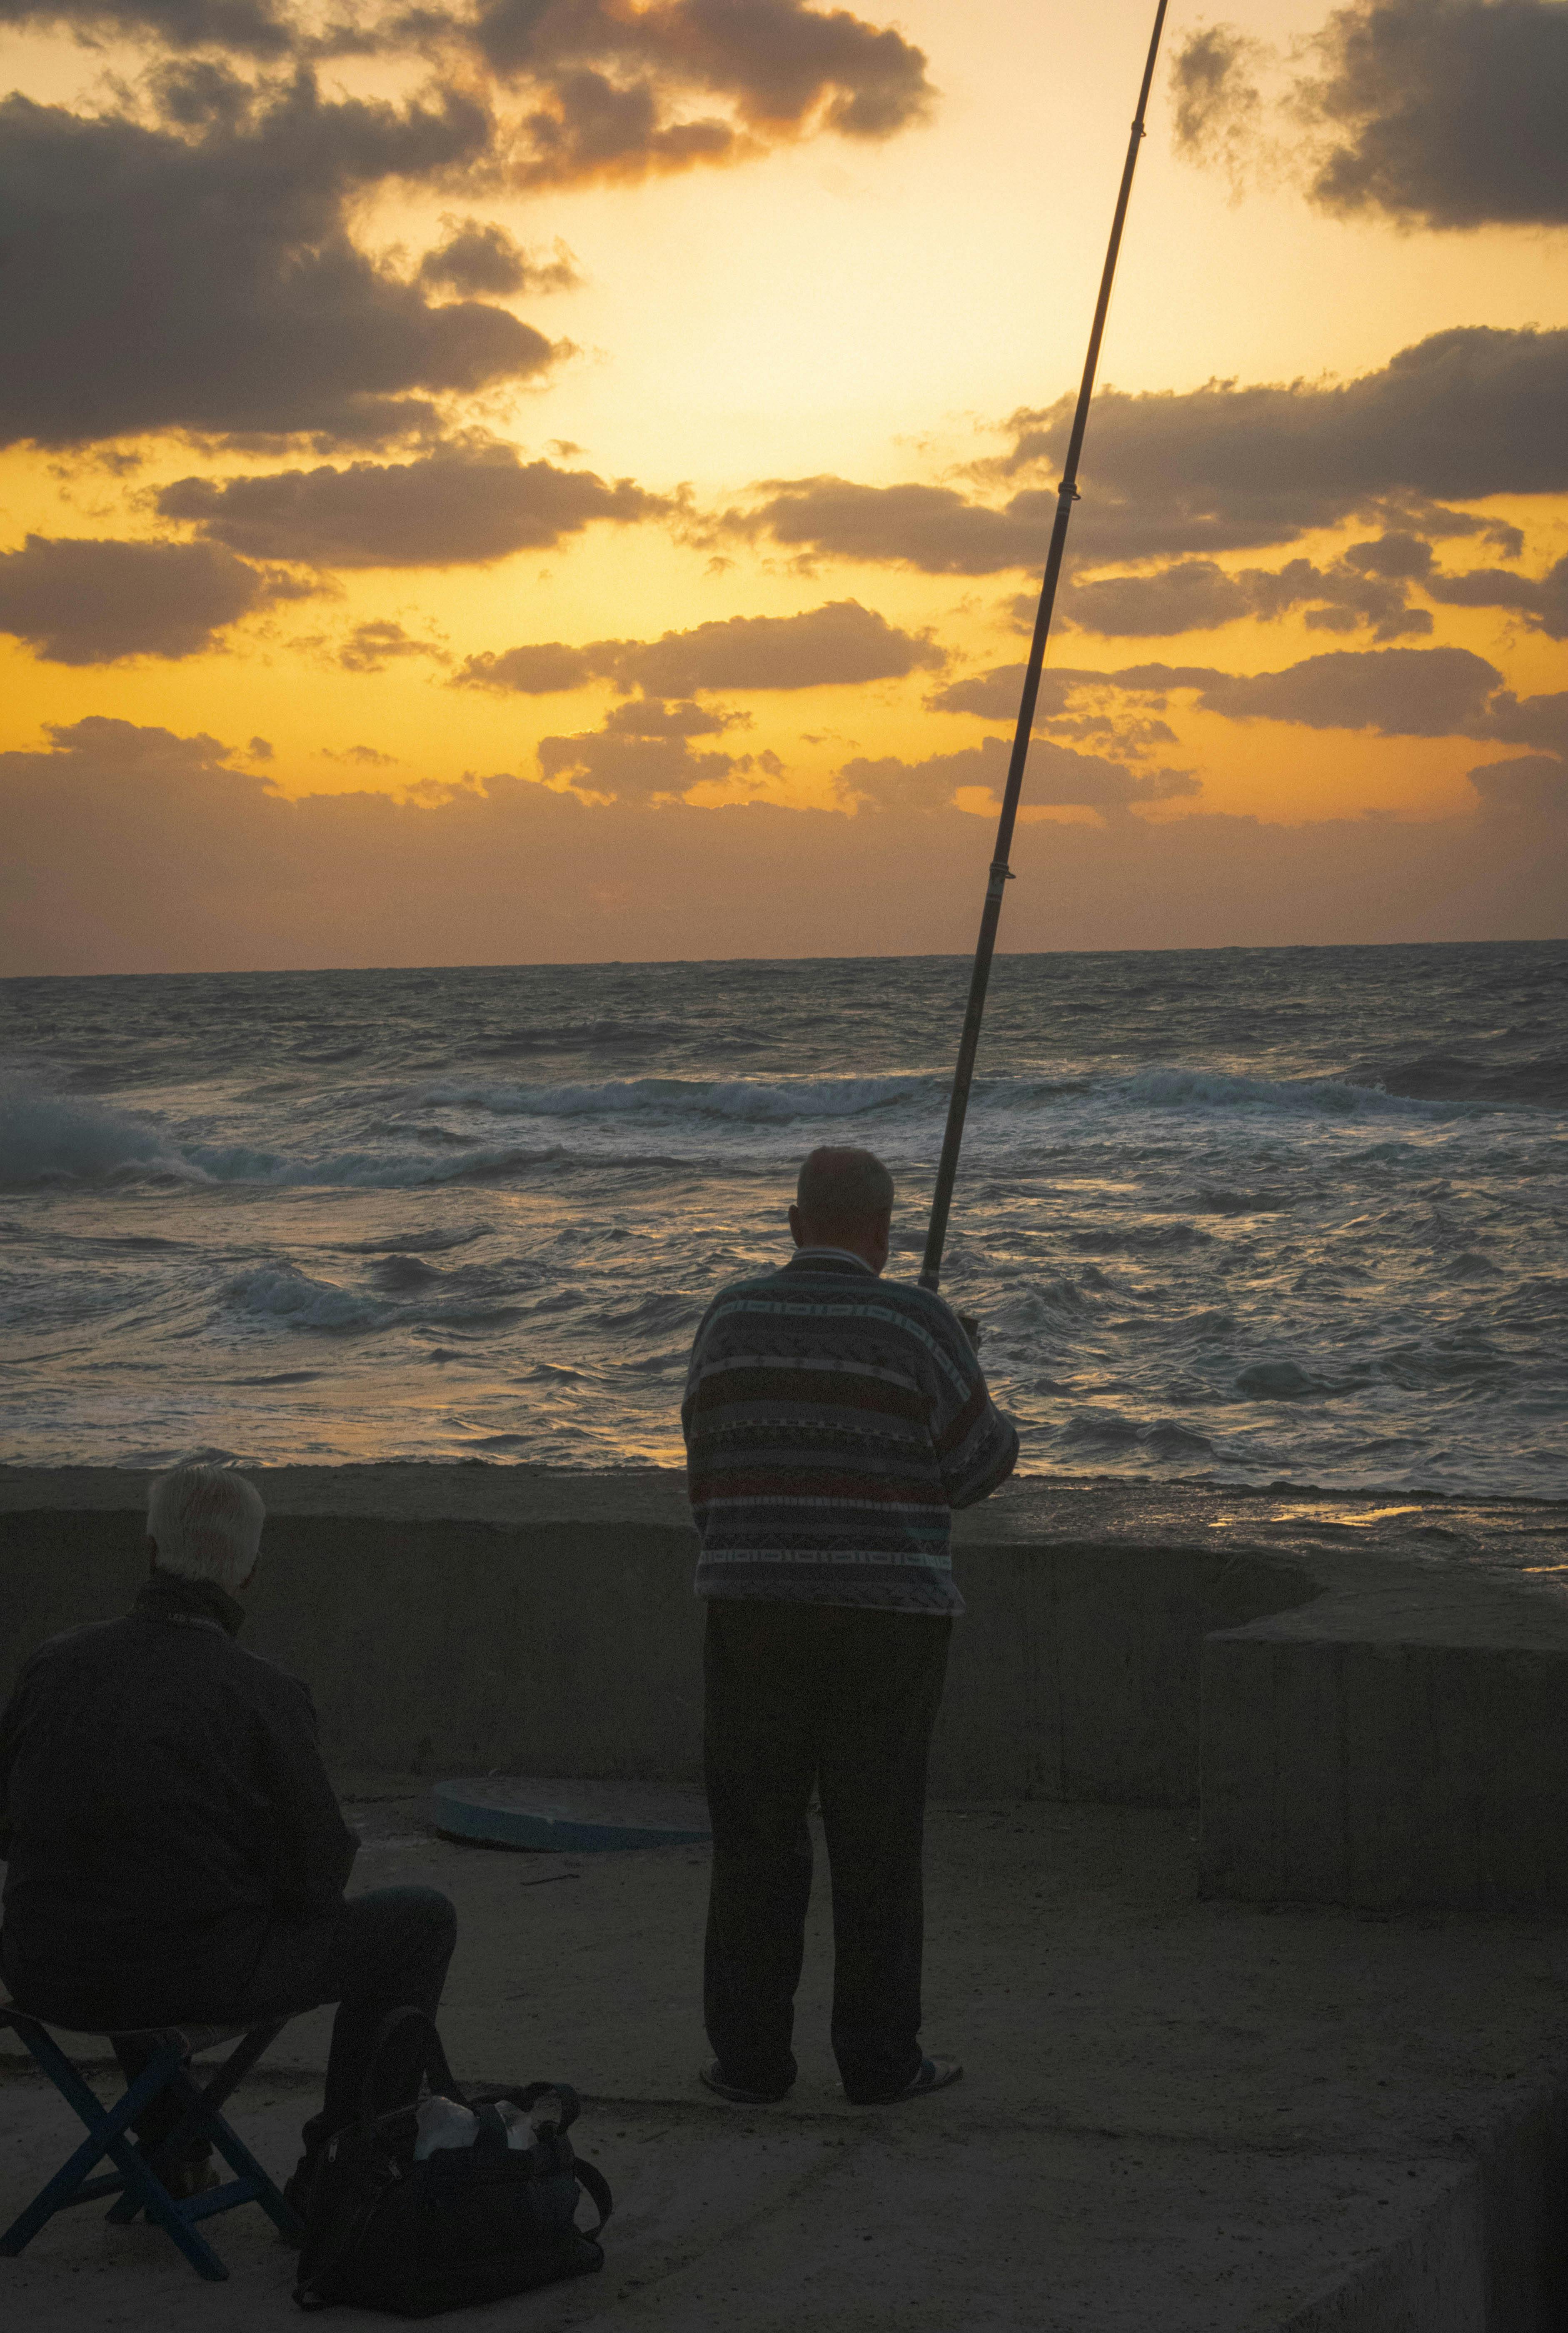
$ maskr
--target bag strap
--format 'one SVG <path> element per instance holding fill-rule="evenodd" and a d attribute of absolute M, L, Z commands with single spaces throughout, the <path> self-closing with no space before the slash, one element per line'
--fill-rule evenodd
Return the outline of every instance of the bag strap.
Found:
<path fill-rule="evenodd" d="M 428 2014 L 417 2007 L 405 2005 L 390 2011 L 379 2026 L 370 2051 L 360 2096 L 360 2122 L 366 2128 L 375 2122 L 375 2081 L 386 2048 L 393 2037 L 411 2022 L 424 2028 L 424 2048 L 421 2069 L 433 2088 L 451 2097 L 457 2095 L 438 2029 Z"/>
<path fill-rule="evenodd" d="M 599 2213 L 598 2223 L 592 2231 L 585 2232 L 588 2241 L 595 2241 L 601 2234 L 612 2212 L 612 2195 L 608 2183 L 595 2165 L 578 2157 L 573 2165 L 577 2182 L 589 2196 Z"/>

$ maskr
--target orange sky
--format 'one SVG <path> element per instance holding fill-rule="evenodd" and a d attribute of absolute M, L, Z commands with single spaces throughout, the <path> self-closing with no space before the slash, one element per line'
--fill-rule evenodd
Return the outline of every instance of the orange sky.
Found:
<path fill-rule="evenodd" d="M 482 2 L 412 51 L 373 15 L 249 0 L 67 0 L 12 39 L 0 171 L 21 216 L 19 329 L 0 392 L 0 782 L 14 790 L 0 971 L 336 961 L 396 960 L 793 952 L 964 946 L 963 925 L 919 895 L 927 875 L 981 890 L 991 792 L 1060 462 L 1059 401 L 1075 384 L 1149 21 L 1142 3 L 814 12 L 798 0 Z M 1384 0 L 1406 63 L 1393 73 L 1371 12 L 1248 0 L 1219 43 L 1173 14 L 1129 227 L 1051 663 L 1063 674 L 1037 734 L 1030 852 L 1073 836 L 1078 909 L 1041 889 L 1004 930 L 1013 946 L 1557 934 L 1568 802 L 1568 302 L 1562 286 L 1568 186 L 1549 90 L 1568 41 L 1563 0 L 1500 11 L 1476 0 Z M 243 864 L 257 799 L 389 794 L 418 811 L 439 898 L 364 829 L 358 859 L 377 913 L 323 923 L 311 865 L 273 870 L 260 917 L 188 837 L 207 820 Z M 523 887 L 544 790 L 576 793 L 592 812 L 516 942 L 463 911 L 495 870 L 462 857 L 475 786 L 503 785 Z M 910 877 L 898 914 L 822 928 L 825 871 L 898 821 Z M 106 906 L 130 833 L 153 834 L 192 917 L 155 942 Z M 752 869 L 726 811 L 747 802 L 801 815 L 783 875 L 765 850 Z M 1132 829 L 1182 825 L 1183 906 Z M 606 914 L 591 863 L 599 849 L 648 870 Z M 1398 869 L 1433 850 L 1454 872 L 1394 908 Z M 701 901 L 721 881 L 740 915 L 704 927 Z"/>

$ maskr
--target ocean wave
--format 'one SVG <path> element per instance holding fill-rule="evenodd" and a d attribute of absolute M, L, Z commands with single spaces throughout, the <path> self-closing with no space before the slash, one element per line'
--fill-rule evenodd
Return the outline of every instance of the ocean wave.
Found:
<path fill-rule="evenodd" d="M 496 1086 L 451 1082 L 426 1088 L 420 1099 L 425 1106 L 467 1107 L 497 1115 L 566 1118 L 646 1115 L 659 1118 L 710 1118 L 753 1124 L 783 1124 L 803 1118 L 845 1118 L 888 1110 L 908 1103 L 946 1099 L 947 1080 L 932 1075 L 763 1081 L 652 1078 L 586 1083 Z"/>
<path fill-rule="evenodd" d="M 1448 1116 L 1467 1107 L 1390 1093 L 1375 1085 L 1353 1083 L 1345 1079 L 1317 1077 L 1282 1080 L 1210 1069 L 1173 1066 L 1149 1069 L 1105 1084 L 1120 1089 L 1121 1097 L 1132 1105 L 1160 1109 L 1254 1109 L 1345 1118 L 1389 1116 L 1421 1118 Z"/>
<path fill-rule="evenodd" d="M 358 1295 L 332 1282 L 318 1281 L 284 1261 L 235 1276 L 222 1291 L 226 1308 L 244 1315 L 284 1320 L 293 1327 L 340 1332 L 372 1328 L 389 1322 L 396 1309 L 374 1297 Z"/>
<path fill-rule="evenodd" d="M 415 1116 L 381 1113 L 359 1121 L 362 1147 L 267 1147 L 265 1120 L 253 1140 L 224 1142 L 179 1132 L 143 1114 L 51 1091 L 0 1088 L 0 1185 L 124 1182 L 397 1188 L 510 1178 L 552 1165 L 630 1167 L 676 1163 L 657 1147 L 674 1138 L 689 1147 L 691 1163 L 716 1168 L 748 1128 L 765 1138 L 795 1128 L 844 1126 L 847 1138 L 916 1156 L 936 1138 L 950 1087 L 946 1073 L 914 1070 L 901 1074 L 774 1079 L 649 1077 L 571 1083 L 443 1080 L 406 1098 Z M 1337 1076 L 1277 1080 L 1198 1066 L 1170 1065 L 1076 1078 L 1012 1074 L 976 1080 L 971 1103 L 972 1161 L 983 1166 L 986 1136 L 1009 1155 L 1016 1141 L 1126 1140 L 1129 1116 L 1261 1114 L 1355 1123 L 1419 1122 L 1477 1115 L 1498 1104 L 1472 1091 L 1422 1097 Z M 1224 1183 L 1199 1186 L 1190 1211 L 1214 1215 L 1266 1213 L 1291 1201 L 1276 1189 L 1231 1191 Z M 533 1121 L 543 1138 L 533 1145 L 495 1139 L 508 1119 Z M 644 1142 L 599 1147 L 614 1127 L 645 1128 Z M 344 1118 L 364 1107 L 364 1088 L 343 1092 Z M 472 1112 L 466 1126 L 438 1123 L 435 1111 Z M 1159 1234 L 1158 1245 L 1201 1234 Z M 569 1128 L 597 1129 L 584 1145 Z"/>
<path fill-rule="evenodd" d="M 157 1176 L 188 1180 L 205 1179 L 201 1171 L 153 1121 L 112 1108 L 53 1094 L 0 1090 L 0 1184 L 24 1186 L 73 1180 Z"/>

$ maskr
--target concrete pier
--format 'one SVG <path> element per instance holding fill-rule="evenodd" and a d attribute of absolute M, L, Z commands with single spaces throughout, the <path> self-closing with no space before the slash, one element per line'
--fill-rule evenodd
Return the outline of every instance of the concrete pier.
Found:
<path fill-rule="evenodd" d="M 582 2136 L 621 2196 L 603 2278 L 525 2303 L 530 2325 L 827 2333 L 1079 2328 L 1111 2333 L 1543 2333 L 1568 2323 L 1567 1600 L 1554 1586 L 1568 1526 L 1563 1510 L 1021 1483 L 965 1522 L 957 1563 L 970 1613 L 959 1626 L 929 1832 L 927 2040 L 967 2060 L 966 2082 L 920 2105 L 868 2114 L 843 2101 L 827 2050 L 826 1884 L 819 1886 L 799 2018 L 803 2077 L 786 2107 L 752 2115 L 724 2108 L 696 2088 L 705 1849 L 576 1858 L 466 1849 L 432 1836 L 428 1781 L 490 1768 L 684 1781 L 696 1773 L 699 1627 L 678 1478 L 459 1467 L 295 1470 L 260 1478 L 271 1513 L 247 1639 L 307 1675 L 365 1843 L 354 1886 L 425 1879 L 453 1894 L 462 1931 L 443 2023 L 456 2066 L 469 2077 L 571 2079 L 589 2096 Z M 0 2304 L 22 2328 L 280 2323 L 290 2266 L 251 2213 L 217 2223 L 234 2280 L 205 2289 L 148 2232 L 109 2232 L 91 2211 L 55 2225 L 0 2277 Z M 43 1635 L 126 1605 L 141 1570 L 139 1479 L 0 1470 L 0 1682 Z M 60 2104 L 13 2057 L 0 2060 L 0 2213 L 9 2215 L 71 2144 Z M 239 2116 L 268 2161 L 286 2169 L 325 2052 L 326 2018 L 293 2025 Z M 473 2318 L 515 2328 L 518 2302 Z"/>

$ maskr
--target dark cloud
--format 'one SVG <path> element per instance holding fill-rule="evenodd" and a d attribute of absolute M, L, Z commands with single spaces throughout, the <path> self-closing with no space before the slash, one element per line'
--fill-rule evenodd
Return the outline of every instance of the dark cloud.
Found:
<path fill-rule="evenodd" d="M 1102 562 L 1179 551 L 1217 552 L 1290 541 L 1307 530 L 1400 505 L 1562 492 L 1568 487 L 1568 436 L 1559 420 L 1568 403 L 1568 331 L 1461 327 L 1435 334 L 1399 352 L 1386 367 L 1347 382 L 1243 387 L 1217 380 L 1194 391 L 1131 395 L 1108 389 L 1097 398 L 1085 467 L 1083 511 L 1074 519 L 1073 542 L 1079 558 Z M 1015 446 L 999 470 L 1004 477 L 1061 461 L 1073 400 L 1066 397 L 1049 408 L 1014 416 Z"/>
<path fill-rule="evenodd" d="M 1529 747 L 1568 757 L 1568 691 L 1519 697 L 1503 685 L 1503 675 L 1488 660 L 1459 648 L 1337 652 L 1318 656 L 1270 674 L 1235 675 L 1209 667 L 1145 663 L 1102 672 L 1067 667 L 1048 669 L 1043 679 L 1037 726 L 1063 730 L 1105 716 L 1101 708 L 1131 701 L 1144 714 L 1163 712 L 1173 694 L 1190 693 L 1198 710 L 1239 722 L 1272 720 L 1319 729 L 1368 730 L 1383 735 L 1457 736 Z M 1014 720 L 1024 667 L 1007 666 L 948 685 L 926 700 L 932 709 Z M 1124 716 L 1113 716 L 1103 730 L 1121 754 L 1143 750 L 1122 728 Z"/>
<path fill-rule="evenodd" d="M 669 0 L 636 10 L 604 5 L 604 0 L 481 0 L 473 34 L 494 73 L 530 86 L 535 101 L 524 119 L 526 152 L 519 174 L 530 184 L 632 177 L 732 160 L 818 129 L 868 141 L 885 139 L 926 117 L 934 99 L 922 53 L 890 28 L 874 26 L 845 9 L 816 10 L 797 0 Z M 692 101 L 724 109 L 693 116 Z"/>
<path fill-rule="evenodd" d="M 1176 743 L 1176 734 L 1163 719 L 1128 713 L 1114 679 L 1091 670 L 1051 667 L 1042 675 L 1033 734 L 1048 735 L 1061 742 L 1099 741 L 1122 756 L 1141 757 L 1156 748 Z M 944 686 L 925 699 L 928 710 L 974 715 L 1015 725 L 1025 667 L 1018 664 L 998 667 Z"/>
<path fill-rule="evenodd" d="M 1462 229 L 1497 224 L 1568 224 L 1568 12 L 1559 0 L 1354 0 L 1329 15 L 1320 32 L 1293 55 L 1283 88 L 1267 87 L 1279 62 L 1263 44 L 1224 24 L 1190 34 L 1174 59 L 1177 148 L 1198 162 L 1221 166 L 1238 185 L 1257 167 L 1272 177 L 1283 168 L 1304 180 L 1310 200 L 1336 216 L 1379 215 L 1435 229 Z"/>
<path fill-rule="evenodd" d="M 298 34 L 287 14 L 259 0 L 0 0 L 0 24 L 66 29 L 88 39 L 111 37 L 151 38 L 177 51 L 212 46 L 267 62 L 282 58 L 293 48 Z"/>
<path fill-rule="evenodd" d="M 544 695 L 575 690 L 598 677 L 588 649 L 558 642 L 517 647 L 506 652 L 483 652 L 467 658 L 456 677 L 457 684 L 534 695 Z M 594 645 L 619 648 L 620 642 Z"/>
<path fill-rule="evenodd" d="M 1537 695 L 1521 700 L 1511 691 L 1504 689 L 1491 696 L 1481 722 L 1465 734 L 1492 738 L 1503 743 L 1541 748 L 1568 759 L 1568 691 Z"/>
<path fill-rule="evenodd" d="M 1032 806 L 1081 806 L 1122 811 L 1134 804 L 1197 794 L 1201 787 L 1192 772 L 1168 768 L 1141 777 L 1105 756 L 1083 753 L 1048 740 L 1036 740 L 1030 754 L 1025 798 Z M 890 805 L 935 809 L 948 806 L 958 790 L 978 787 L 998 796 L 1005 778 L 1011 748 L 1002 738 L 987 738 L 978 745 L 909 763 L 894 756 L 853 759 L 840 771 L 841 780 L 850 793 Z"/>
<path fill-rule="evenodd" d="M 1442 230 L 1494 224 L 1568 224 L 1568 10 L 1557 0 L 1359 0 L 1332 14 L 1315 44 L 1316 72 L 1298 82 L 1295 101 L 1326 131 L 1330 144 L 1311 181 L 1312 199 L 1338 215 L 1377 212 Z"/>
<path fill-rule="evenodd" d="M 699 782 L 723 782 L 750 762 L 719 751 L 694 751 L 688 735 L 678 729 L 676 734 L 629 734 L 606 728 L 570 736 L 552 735 L 541 739 L 537 750 L 538 767 L 546 782 L 566 782 L 575 792 L 626 802 L 646 802 L 659 796 L 678 799 Z"/>
<path fill-rule="evenodd" d="M 546 548 L 601 520 L 627 524 L 667 513 L 670 505 L 626 479 L 609 484 L 591 472 L 563 470 L 544 460 L 524 462 L 511 446 L 489 441 L 447 446 L 402 464 L 356 463 L 227 479 L 183 478 L 163 490 L 157 504 L 163 516 L 194 523 L 205 536 L 252 555 L 331 567 L 356 568 L 486 563 L 525 549 Z"/>
<path fill-rule="evenodd" d="M 323 749 L 324 758 L 365 767 L 388 768 L 399 765 L 399 757 L 361 743 L 338 751 L 329 748 Z"/>
<path fill-rule="evenodd" d="M 1568 331 L 1462 327 L 1434 335 L 1401 351 L 1384 368 L 1342 384 L 1306 382 L 1245 387 L 1217 380 L 1189 392 L 1099 393 L 1069 549 L 1078 570 L 1152 558 L 1188 561 L 1284 543 L 1358 515 L 1379 520 L 1390 533 L 1491 536 L 1506 557 L 1524 547 L 1517 528 L 1448 504 L 1568 490 Z M 1018 481 L 1055 473 L 1063 454 L 1074 399 L 1067 395 L 1051 407 L 1012 416 L 1013 447 L 997 461 L 974 466 L 977 494 L 914 483 L 878 488 L 832 476 L 760 482 L 752 507 L 727 511 L 714 522 L 714 534 L 768 539 L 798 558 L 905 565 L 928 572 L 976 574 L 1043 567 L 1056 504 L 1054 489 Z M 1398 581 L 1373 568 L 1323 584 L 1321 601 L 1348 609 L 1358 587 L 1370 607 L 1375 581 Z M 1014 488 L 1000 504 L 982 496 Z"/>
<path fill-rule="evenodd" d="M 444 664 L 451 661 L 447 651 L 438 642 L 412 635 L 396 619 L 369 619 L 357 625 L 337 648 L 336 660 L 342 667 L 354 673 L 373 674 L 384 669 L 389 662 L 414 658 L 428 658 Z"/>
<path fill-rule="evenodd" d="M 489 116 L 475 100 L 449 89 L 432 105 L 324 101 L 308 74 L 256 96 L 218 72 L 200 127 L 159 130 L 117 116 L 82 117 L 13 94 L 0 105 L 0 209 L 6 215 L 5 364 L 0 370 L 0 441 L 63 446 L 170 427 L 244 438 L 312 432 L 324 442 L 377 443 L 434 425 L 433 398 L 534 378 L 555 360 L 553 343 L 504 310 L 469 300 L 437 304 L 354 245 L 345 222 L 355 197 L 391 181 L 437 183 L 479 162 L 492 136 Z"/>
<path fill-rule="evenodd" d="M 1568 637 L 1568 558 L 1559 562 L 1543 579 L 1494 568 L 1451 572 L 1436 568 L 1432 544 L 1407 532 L 1394 532 L 1349 547 L 1343 558 L 1323 569 L 1299 557 L 1277 571 L 1251 568 L 1228 572 L 1211 561 L 1189 559 L 1145 574 L 1076 580 L 1063 595 L 1063 613 L 1082 630 L 1104 637 L 1173 637 L 1246 619 L 1272 620 L 1303 609 L 1307 629 L 1342 633 L 1366 628 L 1380 643 L 1431 632 L 1431 614 L 1408 600 L 1409 583 L 1440 604 L 1503 610 L 1519 615 L 1526 626 L 1558 639 Z"/>
<path fill-rule="evenodd" d="M 616 677 L 663 696 L 705 689 L 787 690 L 822 686 L 862 684 L 940 667 L 946 657 L 928 638 L 909 634 L 852 599 L 832 602 L 792 617 L 739 617 L 707 622 L 684 632 L 668 632 L 658 640 L 630 647 L 617 667 Z"/>
<path fill-rule="evenodd" d="M 513 962 L 523 946 L 533 961 L 833 955 L 850 932 L 865 952 L 966 954 L 992 836 L 989 819 L 909 816 L 898 795 L 855 816 L 755 804 L 716 810 L 649 807 L 645 794 L 605 808 L 507 774 L 410 800 L 364 790 L 294 799 L 231 765 L 218 743 L 101 718 L 56 732 L 53 750 L 0 754 L 0 974 Z M 1433 821 L 1348 820 L 1287 826 L 1217 815 L 1024 824 L 1015 840 L 1003 940 L 1016 950 L 1544 937 L 1562 933 L 1568 851 L 1563 800 L 1515 762 L 1480 772 L 1474 815 Z M 178 898 L 178 916 L 148 916 L 148 898 Z"/>
<path fill-rule="evenodd" d="M 1210 560 L 1184 561 L 1149 574 L 1076 581 L 1066 595 L 1063 610 L 1079 629 L 1105 637 L 1171 637 L 1248 618 L 1275 619 L 1303 607 L 1307 628 L 1342 632 L 1368 627 L 1380 641 L 1431 631 L 1430 613 L 1409 606 L 1403 585 L 1343 560 L 1323 571 L 1305 559 L 1296 559 L 1279 571 L 1248 569 L 1229 574 Z"/>
<path fill-rule="evenodd" d="M 1363 729 L 1388 735 L 1427 736 L 1487 734 L 1474 727 L 1503 677 L 1486 659 L 1460 648 L 1395 648 L 1335 652 L 1307 658 L 1278 672 L 1240 676 L 1205 667 L 1150 664 L 1121 668 L 1102 678 L 1123 689 L 1161 697 L 1170 690 L 1193 690 L 1199 708 L 1236 721 L 1273 720 L 1320 728 Z"/>
<path fill-rule="evenodd" d="M 300 595 L 300 586 L 247 564 L 216 545 L 28 536 L 21 550 L 0 555 L 0 630 L 23 638 L 44 659 L 77 667 L 144 657 L 182 658 L 212 648 L 220 631 L 272 600 Z"/>
<path fill-rule="evenodd" d="M 807 562 L 826 557 L 870 563 L 907 565 L 931 573 L 980 574 L 1043 564 L 1055 506 L 1055 495 L 1026 489 L 1000 510 L 970 499 L 956 489 L 913 484 L 876 488 L 825 475 L 803 480 L 763 482 L 755 491 L 764 499 L 753 510 L 726 512 L 716 523 L 717 531 L 755 539 L 765 534 Z"/>
<path fill-rule="evenodd" d="M 1198 27 L 1178 48 L 1169 67 L 1174 107 L 1173 142 L 1178 152 L 1209 167 L 1223 168 L 1239 191 L 1257 159 L 1265 137 L 1265 101 L 1258 77 L 1267 71 L 1273 53 L 1263 43 L 1227 24 Z"/>
<path fill-rule="evenodd" d="M 564 245 L 558 244 L 553 259 L 541 262 L 517 245 L 505 227 L 495 222 L 447 219 L 442 223 L 449 229 L 446 240 L 423 256 L 417 275 L 421 283 L 470 296 L 505 295 L 577 289 L 582 280 Z"/>
<path fill-rule="evenodd" d="M 1470 782 L 1485 805 L 1505 814 L 1527 819 L 1534 827 L 1568 816 L 1568 760 L 1543 756 L 1522 758 L 1480 766 L 1469 772 Z"/>
<path fill-rule="evenodd" d="M 464 685 L 537 694 L 578 687 L 592 678 L 609 679 L 624 690 L 640 689 L 655 698 L 686 696 L 706 690 L 787 690 L 836 685 L 860 685 L 941 667 L 946 657 L 928 638 L 905 631 L 851 599 L 788 617 L 736 617 L 667 633 L 656 641 L 603 640 L 580 648 L 548 643 L 470 657 L 457 678 Z"/>
<path fill-rule="evenodd" d="M 1422 588 L 1435 600 L 1448 604 L 1477 608 L 1496 608 L 1519 614 L 1527 627 L 1559 640 L 1568 638 L 1568 558 L 1560 561 L 1540 580 L 1511 574 L 1505 570 L 1489 569 L 1432 576 L 1425 579 Z"/>

